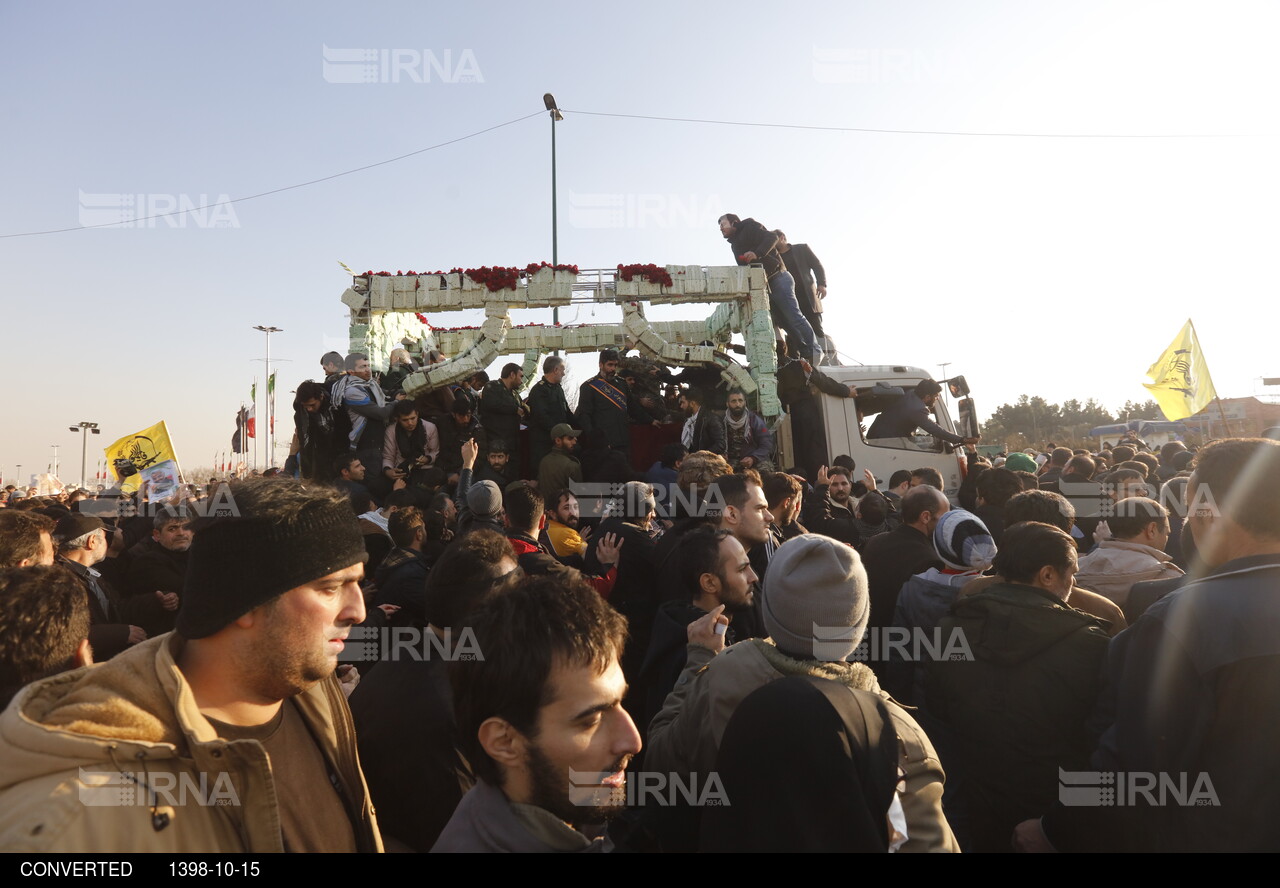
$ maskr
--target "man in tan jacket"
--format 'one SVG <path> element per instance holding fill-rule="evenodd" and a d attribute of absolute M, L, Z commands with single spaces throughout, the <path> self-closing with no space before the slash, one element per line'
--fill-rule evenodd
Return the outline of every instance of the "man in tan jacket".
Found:
<path fill-rule="evenodd" d="M 177 630 L 137 645 L 102 666 L 65 673 L 27 686 L 0 718 L 0 850 L 30 852 L 183 853 L 311 851 L 380 851 L 382 846 L 356 752 L 354 727 L 334 670 L 350 627 L 366 618 L 359 582 L 365 554 L 355 518 L 341 493 L 276 479 L 260 479 L 232 486 L 235 517 L 218 518 L 196 532 Z"/>
<path fill-rule="evenodd" d="M 1075 581 L 1077 585 L 1101 594 L 1123 609 L 1133 585 L 1140 581 L 1169 579 L 1183 575 L 1183 571 L 1173 563 L 1163 549 L 1168 541 L 1170 532 L 1169 513 L 1160 503 L 1145 497 L 1131 497 L 1117 501 L 1113 514 L 1105 520 L 1109 535 L 1105 533 L 1095 549 L 1079 559 L 1079 571 Z"/>

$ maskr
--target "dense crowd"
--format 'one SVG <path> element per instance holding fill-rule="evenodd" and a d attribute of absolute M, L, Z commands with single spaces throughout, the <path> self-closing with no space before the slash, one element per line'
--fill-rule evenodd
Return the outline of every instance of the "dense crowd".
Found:
<path fill-rule="evenodd" d="M 800 355 L 779 370 L 780 389 L 796 431 L 796 466 L 780 466 L 771 428 L 718 373 L 670 369 L 607 350 L 570 411 L 562 359 L 550 356 L 526 396 L 521 366 L 413 397 L 402 389 L 415 364 L 400 350 L 380 378 L 362 354 L 323 356 L 324 380 L 298 386 L 292 458 L 281 472 L 184 487 L 163 502 L 127 487 L 43 497 L 10 486 L 0 499 L 0 685 L 9 707 L 0 718 L 0 847 L 15 851 L 756 851 L 1261 850 L 1279 845 L 1271 784 L 1280 644 L 1280 443 L 1259 439 L 1222 439 L 1193 452 L 1177 441 L 1154 451 L 1136 439 L 1099 451 L 1058 447 L 990 456 L 926 420 L 940 387 L 926 380 L 875 421 L 932 431 L 968 452 L 963 484 L 949 492 L 933 467 L 881 478 L 826 450 L 816 402 L 853 394 Z"/>

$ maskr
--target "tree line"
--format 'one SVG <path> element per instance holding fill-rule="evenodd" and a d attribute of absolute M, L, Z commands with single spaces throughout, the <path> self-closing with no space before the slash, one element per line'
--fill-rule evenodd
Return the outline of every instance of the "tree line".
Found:
<path fill-rule="evenodd" d="M 1128 401 L 1114 414 L 1092 397 L 1084 402 L 1075 399 L 1067 400 L 1061 405 L 1047 401 L 1042 397 L 1023 394 L 1013 403 L 999 406 L 982 425 L 983 444 L 1006 445 L 1013 447 L 1040 446 L 1050 442 L 1063 446 L 1083 446 L 1090 443 L 1089 430 L 1098 426 L 1130 420 L 1163 420 L 1164 417 L 1154 399 L 1143 402 Z"/>

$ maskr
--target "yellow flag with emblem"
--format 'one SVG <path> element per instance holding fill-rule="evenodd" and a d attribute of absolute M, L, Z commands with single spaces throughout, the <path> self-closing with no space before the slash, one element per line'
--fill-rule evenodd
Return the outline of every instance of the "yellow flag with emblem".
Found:
<path fill-rule="evenodd" d="M 1159 405 L 1166 418 L 1171 421 L 1183 419 L 1197 414 L 1218 397 L 1210 375 L 1191 320 L 1188 320 L 1176 338 L 1145 374 L 1153 381 L 1144 384 Z"/>
<path fill-rule="evenodd" d="M 108 464 L 112 469 L 124 492 L 131 493 L 139 488 L 143 481 L 148 482 L 152 500 L 161 499 L 177 487 L 180 480 L 178 461 L 165 422 L 161 421 L 157 424 L 121 438 L 105 449 Z"/>

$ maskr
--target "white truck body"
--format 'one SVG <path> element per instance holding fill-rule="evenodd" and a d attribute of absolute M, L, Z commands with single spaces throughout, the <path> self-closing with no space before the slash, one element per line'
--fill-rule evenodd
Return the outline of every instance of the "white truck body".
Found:
<path fill-rule="evenodd" d="M 937 469 L 944 479 L 945 493 L 954 501 L 964 477 L 964 454 L 960 449 L 953 452 L 932 436 L 924 433 L 908 438 L 867 439 L 863 427 L 868 428 L 885 404 L 886 395 L 876 395 L 869 391 L 880 385 L 910 391 L 916 383 L 932 376 L 923 369 L 904 366 L 823 366 L 820 371 L 840 383 L 856 387 L 860 393 L 858 398 L 840 398 L 818 394 L 825 428 L 828 463 L 838 455 L 849 455 L 855 463 L 854 481 L 862 480 L 863 468 L 871 471 L 880 489 L 884 489 L 895 471 L 931 467 Z M 790 418 L 785 414 L 779 418 L 776 429 L 779 468 L 794 466 L 795 455 Z M 944 429 L 959 433 L 943 397 L 938 399 L 933 419 Z"/>

